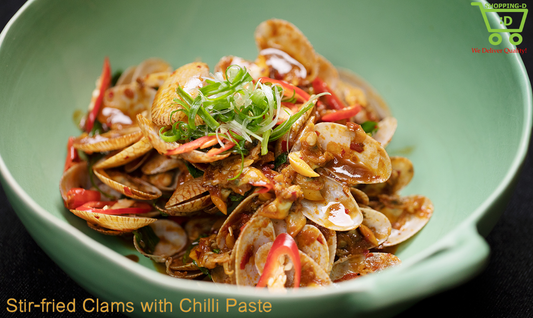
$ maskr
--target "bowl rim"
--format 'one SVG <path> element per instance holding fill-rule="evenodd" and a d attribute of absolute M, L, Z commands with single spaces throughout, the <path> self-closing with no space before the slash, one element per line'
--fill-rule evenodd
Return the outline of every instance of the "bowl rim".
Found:
<path fill-rule="evenodd" d="M 18 198 L 31 208 L 23 213 L 34 214 L 51 227 L 64 232 L 76 239 L 83 245 L 106 260 L 116 264 L 138 277 L 156 285 L 161 285 L 176 292 L 187 291 L 208 292 L 220 297 L 227 297 L 229 292 L 238 297 L 250 296 L 250 291 L 254 290 L 253 296 L 265 297 L 271 300 L 310 298 L 344 294 L 350 292 L 372 290 L 374 277 L 382 276 L 393 278 L 402 272 L 410 270 L 413 266 L 427 258 L 449 244 L 450 239 L 466 227 L 475 225 L 489 208 L 508 188 L 518 173 L 525 159 L 530 142 L 532 126 L 532 111 L 533 107 L 531 85 L 528 75 L 522 60 L 518 54 L 508 56 L 511 64 L 511 72 L 516 74 L 516 78 L 520 85 L 520 90 L 524 96 L 522 103 L 525 115 L 520 140 L 512 162 L 504 176 L 494 191 L 455 229 L 448 233 L 424 250 L 413 255 L 408 259 L 402 262 L 402 266 L 344 283 L 337 286 L 319 290 L 309 289 L 292 290 L 285 294 L 270 293 L 266 290 L 258 290 L 252 287 L 225 285 L 218 289 L 208 288 L 213 284 L 208 282 L 183 280 L 178 284 L 173 284 L 166 275 L 145 267 L 137 263 L 129 261 L 117 252 L 102 244 L 90 238 L 78 229 L 54 216 L 36 202 L 22 189 L 9 170 L 0 153 L 0 172 L 4 186 L 10 187 Z M 37 0 L 29 0 L 19 9 L 6 25 L 0 34 L 0 50 L 4 45 L 4 41 L 12 26 L 27 9 L 34 4 Z M 494 21 L 498 18 L 496 13 L 491 13 L 488 17 Z M 481 257 L 489 257 L 487 253 Z M 482 0 L 483 4 L 487 0 Z"/>

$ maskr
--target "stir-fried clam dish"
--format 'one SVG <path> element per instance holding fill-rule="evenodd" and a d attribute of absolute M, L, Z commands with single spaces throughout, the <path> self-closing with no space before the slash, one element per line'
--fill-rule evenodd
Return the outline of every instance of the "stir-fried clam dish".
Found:
<path fill-rule="evenodd" d="M 403 157 L 390 157 L 385 149 L 395 132 L 397 123 L 367 86 L 340 72 L 313 48 L 301 31 L 287 21 L 273 19 L 261 23 L 254 32 L 259 54 L 254 62 L 235 56 L 223 56 L 212 71 L 205 63 L 196 61 L 174 69 L 162 59 L 150 58 L 121 72 L 112 73 L 109 60 L 105 59 L 102 73 L 96 82 L 87 114 L 80 119 L 81 136 L 69 138 L 65 169 L 59 186 L 66 209 L 87 222 L 88 227 L 103 234 L 121 236 L 131 241 L 139 253 L 166 267 L 166 272 L 173 277 L 275 289 L 324 286 L 352 279 L 401 264 L 399 258 L 385 251 L 413 236 L 427 223 L 433 212 L 433 205 L 427 197 L 416 195 L 403 197 L 398 194 L 411 180 L 414 170 L 410 160 Z"/>

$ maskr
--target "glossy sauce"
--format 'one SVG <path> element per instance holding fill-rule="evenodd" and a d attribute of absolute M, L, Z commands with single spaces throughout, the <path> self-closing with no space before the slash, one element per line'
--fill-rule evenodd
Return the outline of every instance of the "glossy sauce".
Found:
<path fill-rule="evenodd" d="M 339 157 L 334 155 L 334 159 L 330 161 L 326 164 L 325 168 L 334 174 L 339 179 L 349 184 L 370 183 L 377 178 L 368 168 L 361 163 Z"/>
<path fill-rule="evenodd" d="M 343 227 L 352 225 L 354 222 L 350 216 L 347 212 L 347 208 L 343 204 L 339 202 L 330 202 L 326 205 L 321 207 L 321 211 L 319 213 L 326 216 L 328 221 L 334 225 Z"/>

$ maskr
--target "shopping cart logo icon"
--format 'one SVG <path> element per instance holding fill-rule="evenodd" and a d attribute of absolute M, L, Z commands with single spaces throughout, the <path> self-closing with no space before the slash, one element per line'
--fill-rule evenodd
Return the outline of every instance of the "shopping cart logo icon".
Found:
<path fill-rule="evenodd" d="M 499 8 L 494 8 L 492 5 L 488 4 L 484 8 L 481 2 L 471 2 L 471 6 L 479 6 L 482 16 L 488 31 L 492 34 L 489 35 L 489 42 L 493 45 L 499 45 L 502 41 L 502 37 L 500 33 L 510 33 L 509 40 L 511 44 L 516 45 L 521 44 L 523 39 L 520 33 L 522 32 L 526 19 L 528 11 L 526 8 L 526 4 L 519 4 L 515 3 L 509 4 L 500 4 Z M 522 13 L 522 17 L 519 27 L 515 29 L 507 28 L 492 28 L 489 22 L 487 15 L 490 12 L 495 12 L 501 15 L 500 20 L 500 25 L 508 26 L 512 24 L 513 20 L 511 16 L 503 16 L 504 13 Z"/>

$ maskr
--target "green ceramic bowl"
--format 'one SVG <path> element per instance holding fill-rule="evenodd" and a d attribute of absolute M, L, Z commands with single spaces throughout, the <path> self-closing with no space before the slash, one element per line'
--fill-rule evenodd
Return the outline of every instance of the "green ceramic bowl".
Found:
<path fill-rule="evenodd" d="M 101 300 L 130 302 L 135 306 L 130 315 L 142 316 L 141 302 L 165 299 L 173 303 L 173 313 L 157 313 L 169 317 L 178 313 L 190 307 L 187 299 L 218 304 L 218 315 L 238 314 L 238 307 L 226 308 L 226 302 L 270 302 L 271 313 L 280 316 L 316 316 L 337 313 L 388 316 L 424 297 L 463 282 L 483 268 L 490 250 L 483 238 L 499 218 L 525 156 L 531 128 L 531 88 L 523 65 L 518 54 L 473 53 L 472 48 L 512 48 L 505 33 L 499 47 L 488 43 L 489 34 L 478 8 L 465 1 L 430 2 L 426 1 L 391 1 L 387 2 L 325 1 L 288 2 L 275 0 L 258 2 L 242 1 L 81 1 L 58 0 L 54 1 L 29 1 L 5 28 L 0 37 L 0 155 L 0 168 L 4 188 L 19 217 L 38 244 L 77 282 Z M 380 92 L 399 122 L 397 133 L 388 149 L 391 155 L 405 155 L 413 161 L 417 174 L 403 194 L 425 194 L 435 203 L 434 217 L 422 231 L 398 250 L 402 266 L 322 290 L 300 290 L 282 295 L 273 295 L 258 290 L 175 279 L 159 273 L 147 258 L 135 263 L 123 256 L 136 253 L 119 239 L 98 234 L 63 207 L 58 187 L 64 161 L 67 136 L 79 134 L 72 120 L 73 111 L 86 109 L 104 57 L 109 56 L 114 69 L 123 69 L 150 57 L 161 57 L 176 67 L 200 58 L 213 67 L 220 57 L 231 54 L 254 60 L 257 54 L 252 32 L 260 22 L 273 17 L 290 20 L 305 33 L 317 51 L 337 66 L 352 70 L 364 78 Z M 499 17 L 488 12 L 489 21 L 497 24 Z"/>

